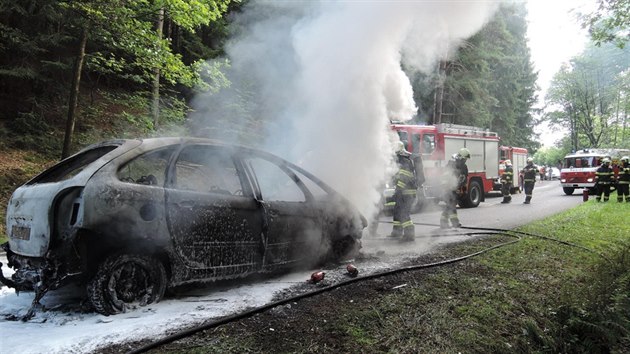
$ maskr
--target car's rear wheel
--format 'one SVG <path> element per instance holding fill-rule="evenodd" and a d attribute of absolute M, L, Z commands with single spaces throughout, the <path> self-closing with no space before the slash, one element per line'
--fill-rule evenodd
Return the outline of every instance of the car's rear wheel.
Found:
<path fill-rule="evenodd" d="M 88 284 L 87 293 L 90 301 L 96 311 L 104 315 L 111 315 L 124 312 L 137 307 L 160 301 L 164 294 L 167 281 L 166 272 L 161 262 L 148 256 L 133 254 L 121 254 L 108 257 L 99 266 L 95 275 Z"/>

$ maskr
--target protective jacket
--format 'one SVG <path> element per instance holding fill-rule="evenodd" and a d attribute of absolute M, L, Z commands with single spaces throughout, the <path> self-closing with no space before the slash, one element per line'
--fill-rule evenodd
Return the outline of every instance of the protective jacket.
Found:
<path fill-rule="evenodd" d="M 501 183 L 505 183 L 509 184 L 512 183 L 513 179 L 513 167 L 511 166 L 506 166 L 504 171 L 502 175 L 501 176 Z"/>
<path fill-rule="evenodd" d="M 415 195 L 417 188 L 417 182 L 415 166 L 408 153 L 403 152 L 399 152 L 397 155 L 397 160 L 399 168 L 394 178 L 395 185 L 395 189 L 401 192 L 406 195 Z"/>
<path fill-rule="evenodd" d="M 595 176 L 596 183 L 600 185 L 610 185 L 613 180 L 614 176 L 614 172 L 612 168 L 606 164 L 602 164 L 596 171 Z"/>
<path fill-rule="evenodd" d="M 537 174 L 539 170 L 538 167 L 532 164 L 531 165 L 527 164 L 523 169 L 523 180 L 525 183 L 530 182 L 535 183 Z"/>
<path fill-rule="evenodd" d="M 621 184 L 630 184 L 630 163 L 624 163 L 624 164 L 620 166 L 618 174 L 618 183 Z"/>

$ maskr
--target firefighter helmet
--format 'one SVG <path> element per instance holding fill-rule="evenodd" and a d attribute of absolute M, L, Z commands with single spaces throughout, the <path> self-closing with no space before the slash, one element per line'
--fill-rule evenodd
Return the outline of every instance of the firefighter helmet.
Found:
<path fill-rule="evenodd" d="M 620 160 L 620 161 L 628 163 L 629 161 L 630 163 L 630 157 L 628 156 L 623 156 Z"/>
<path fill-rule="evenodd" d="M 469 159 L 471 156 L 470 152 L 467 148 L 463 147 L 465 148 L 461 148 L 458 153 L 458 156 L 465 159 Z"/>
<path fill-rule="evenodd" d="M 611 161 L 610 159 L 606 157 L 606 159 L 605 157 L 602 161 L 602 164 L 607 164 L 611 162 Z"/>
<path fill-rule="evenodd" d="M 527 161 L 528 165 L 530 163 L 533 163 L 533 158 L 529 157 L 528 157 L 526 161 Z"/>
<path fill-rule="evenodd" d="M 401 141 L 397 141 L 395 149 L 396 152 L 401 152 L 405 150 L 405 147 L 403 142 Z"/>
<path fill-rule="evenodd" d="M 512 166 L 512 164 L 511 160 L 507 159 L 509 160 L 505 160 L 505 162 L 504 162 L 506 166 Z"/>

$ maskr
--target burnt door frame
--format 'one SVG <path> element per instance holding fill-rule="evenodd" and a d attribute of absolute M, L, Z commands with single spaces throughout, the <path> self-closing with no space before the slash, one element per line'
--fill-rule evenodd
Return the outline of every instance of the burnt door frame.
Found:
<path fill-rule="evenodd" d="M 301 263 L 321 252 L 324 231 L 318 228 L 326 226 L 321 224 L 322 214 L 310 191 L 301 180 L 283 160 L 264 154 L 249 154 L 241 157 L 246 171 L 251 181 L 257 200 L 261 205 L 265 215 L 265 220 L 263 269 L 269 271 L 285 268 L 297 263 Z M 265 195 L 255 170 L 251 163 L 254 158 L 263 160 L 278 168 L 300 191 L 304 196 L 304 201 L 290 201 L 268 200 Z"/>
<path fill-rule="evenodd" d="M 176 255 L 187 268 L 184 274 L 179 274 L 182 279 L 226 279 L 245 276 L 261 269 L 263 254 L 260 235 L 263 227 L 263 214 L 255 198 L 240 164 L 234 159 L 234 150 L 228 147 L 205 144 L 185 144 L 177 151 L 169 166 L 165 191 L 165 202 L 168 228 Z M 227 161 L 231 161 L 239 181 L 241 191 L 240 195 L 228 194 L 221 190 L 212 188 L 212 183 L 208 180 L 208 190 L 190 189 L 182 189 L 178 186 L 176 169 L 184 153 L 188 153 L 188 149 L 195 149 L 225 153 Z"/>

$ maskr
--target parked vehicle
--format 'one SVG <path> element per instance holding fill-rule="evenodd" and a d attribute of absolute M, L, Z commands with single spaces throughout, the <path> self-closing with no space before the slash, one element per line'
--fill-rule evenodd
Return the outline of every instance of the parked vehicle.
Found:
<path fill-rule="evenodd" d="M 8 206 L 6 222 L 9 239 L 2 247 L 6 251 L 9 267 L 15 270 L 10 279 L 4 277 L 0 267 L 0 281 L 19 291 L 35 290 L 37 302 L 46 292 L 72 282 L 86 286 L 88 299 L 98 313 L 109 315 L 123 312 L 129 308 L 159 301 L 167 288 L 185 284 L 243 277 L 255 273 L 286 270 L 292 267 L 343 257 L 360 249 L 362 231 L 367 224 L 366 220 L 350 203 L 319 179 L 296 165 L 263 151 L 204 139 L 184 138 L 155 138 L 140 140 L 116 140 L 93 145 L 51 167 L 14 191 Z"/>
<path fill-rule="evenodd" d="M 595 187 L 595 173 L 597 169 L 601 164 L 601 160 L 605 157 L 611 158 L 613 169 L 615 173 L 621 157 L 630 154 L 630 150 L 626 149 L 584 149 L 564 156 L 560 179 L 561 185 L 565 194 L 570 195 L 577 189 L 587 188 L 592 192 Z"/>
<path fill-rule="evenodd" d="M 548 171 L 547 174 L 549 177 L 550 174 L 552 181 L 553 180 L 559 180 L 561 176 L 561 173 L 559 169 L 555 167 L 549 167 L 548 169 L 552 170 L 551 171 L 551 175 Z"/>

